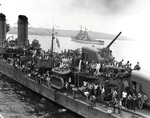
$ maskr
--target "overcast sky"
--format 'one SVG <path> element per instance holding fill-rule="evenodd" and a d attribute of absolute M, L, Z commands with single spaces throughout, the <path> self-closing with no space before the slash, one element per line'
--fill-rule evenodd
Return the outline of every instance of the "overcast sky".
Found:
<path fill-rule="evenodd" d="M 32 27 L 52 28 L 53 24 L 53 23 L 57 25 L 62 29 L 73 29 L 77 30 L 79 29 L 81 24 L 84 26 L 86 26 L 88 30 L 103 32 L 117 34 L 121 31 L 123 32 L 122 36 L 123 35 L 130 37 L 130 38 L 146 40 L 150 39 L 150 0 L 0 0 L 1 5 L 0 12 L 4 13 L 6 16 L 8 22 L 12 27 L 16 22 L 17 24 L 18 15 L 26 15 Z"/>

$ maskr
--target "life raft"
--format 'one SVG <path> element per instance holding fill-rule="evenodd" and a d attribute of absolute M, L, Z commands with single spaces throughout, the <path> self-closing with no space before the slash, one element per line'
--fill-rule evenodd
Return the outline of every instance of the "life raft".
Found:
<path fill-rule="evenodd" d="M 64 86 L 64 82 L 63 78 L 55 75 L 51 75 L 50 80 L 50 85 L 55 88 L 58 89 L 62 89 Z"/>
<path fill-rule="evenodd" d="M 68 74 L 72 71 L 70 69 L 64 68 L 62 68 L 56 67 L 52 69 L 52 72 L 62 75 Z"/>

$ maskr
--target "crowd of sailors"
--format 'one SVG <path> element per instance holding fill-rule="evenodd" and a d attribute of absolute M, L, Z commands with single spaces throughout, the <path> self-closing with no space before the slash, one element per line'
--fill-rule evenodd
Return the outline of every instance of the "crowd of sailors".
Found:
<path fill-rule="evenodd" d="M 119 97 L 119 92 L 117 87 L 109 87 L 109 84 L 107 84 L 110 78 L 117 79 L 124 79 L 131 76 L 132 70 L 139 70 L 141 69 L 140 65 L 138 61 L 137 63 L 133 69 L 132 69 L 132 64 L 128 60 L 126 64 L 123 64 L 124 60 L 123 59 L 119 62 L 114 61 L 112 62 L 107 62 L 103 63 L 92 61 L 86 61 L 82 60 L 81 54 L 77 51 L 74 51 L 70 50 L 67 52 L 66 50 L 60 54 L 56 53 L 52 54 L 52 55 L 48 55 L 49 53 L 42 50 L 35 50 L 31 48 L 27 50 L 23 47 L 23 56 L 27 55 L 24 53 L 26 53 L 30 54 L 31 59 L 24 59 L 25 61 L 21 60 L 20 56 L 13 59 L 7 61 L 10 65 L 13 65 L 24 73 L 30 78 L 33 78 L 40 83 L 43 79 L 48 87 L 50 87 L 50 82 L 49 84 L 50 76 L 53 73 L 49 70 L 43 71 L 37 67 L 37 60 L 40 59 L 47 59 L 47 61 L 53 54 L 54 60 L 54 67 L 64 68 L 68 68 L 73 72 L 78 72 L 84 74 L 84 76 L 95 77 L 95 78 L 102 77 L 104 78 L 105 84 L 103 83 L 94 82 L 86 80 L 84 80 L 78 85 L 71 87 L 72 84 L 74 84 L 71 80 L 67 81 L 64 82 L 66 82 L 64 87 L 66 91 L 71 90 L 73 93 L 73 97 L 76 98 L 80 95 L 79 94 L 87 100 L 91 101 L 92 105 L 95 106 L 98 101 L 103 101 L 108 102 L 108 100 L 110 104 L 115 105 L 117 102 L 122 104 L 119 106 L 123 106 L 129 109 L 135 110 L 135 108 L 143 108 L 143 104 L 148 100 L 147 96 L 142 92 L 138 92 L 138 93 L 134 90 L 134 86 L 128 90 L 123 90 L 123 91 Z M 1 59 L 7 62 L 4 58 Z M 107 89 L 110 88 L 112 89 Z"/>
<path fill-rule="evenodd" d="M 126 90 L 125 92 L 124 90 L 122 93 L 122 104 L 124 107 L 128 107 L 127 108 L 135 111 L 135 107 L 136 108 L 142 109 L 143 108 L 143 104 L 148 100 L 148 97 L 142 92 L 135 93 L 137 92 L 135 92 L 127 94 Z"/>
<path fill-rule="evenodd" d="M 83 85 L 82 86 L 78 88 L 80 92 L 83 92 L 83 96 L 85 96 L 86 100 L 94 101 L 93 104 L 95 107 L 95 103 L 98 101 L 104 101 L 109 103 L 109 105 L 113 105 L 112 106 L 118 103 L 120 99 L 121 103 L 120 106 L 123 107 L 128 108 L 126 109 L 134 110 L 134 112 L 136 108 L 142 109 L 144 104 L 145 104 L 148 99 L 148 98 L 142 91 L 138 92 L 134 92 L 136 91 L 133 89 L 131 91 L 131 88 L 128 92 L 125 90 L 121 93 L 121 97 L 119 97 L 119 94 L 116 88 L 112 88 L 109 90 L 106 85 L 102 84 L 98 84 L 89 82 L 83 81 Z"/>

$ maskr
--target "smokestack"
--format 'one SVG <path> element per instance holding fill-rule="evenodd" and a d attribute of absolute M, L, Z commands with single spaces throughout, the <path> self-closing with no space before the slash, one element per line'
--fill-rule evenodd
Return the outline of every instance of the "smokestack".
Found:
<path fill-rule="evenodd" d="M 17 40 L 19 45 L 24 45 L 28 43 L 28 18 L 27 17 L 23 15 L 19 15 L 18 18 L 18 39 Z"/>
<path fill-rule="evenodd" d="M 5 15 L 1 13 L 0 16 L 0 42 L 2 42 L 6 40 L 6 19 Z"/>

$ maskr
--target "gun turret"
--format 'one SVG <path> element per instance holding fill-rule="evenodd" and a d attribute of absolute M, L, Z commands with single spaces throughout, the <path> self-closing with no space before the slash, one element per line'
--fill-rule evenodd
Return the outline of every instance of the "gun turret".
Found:
<path fill-rule="evenodd" d="M 112 41 L 108 44 L 106 48 L 109 48 L 120 35 L 122 32 L 120 32 Z"/>
<path fill-rule="evenodd" d="M 107 45 L 108 46 L 101 49 L 101 48 L 98 49 L 97 47 L 96 51 L 94 47 L 90 48 L 88 47 L 84 47 L 82 48 L 82 52 L 83 56 L 82 54 L 84 60 L 92 61 L 93 60 L 96 62 L 106 62 L 110 61 L 110 62 L 114 60 L 115 59 L 112 54 L 112 51 L 109 49 L 110 47 L 119 36 L 122 32 L 121 32 Z"/>
<path fill-rule="evenodd" d="M 109 49 L 110 47 L 114 42 L 120 35 L 122 32 L 120 32 L 107 46 L 108 47 L 103 48 L 102 51 L 101 56 L 109 59 L 112 58 L 113 58 L 112 53 L 113 52 Z"/>

